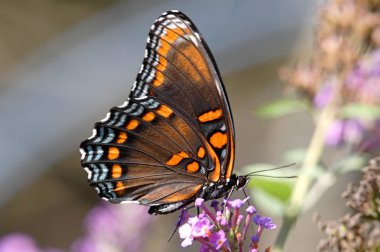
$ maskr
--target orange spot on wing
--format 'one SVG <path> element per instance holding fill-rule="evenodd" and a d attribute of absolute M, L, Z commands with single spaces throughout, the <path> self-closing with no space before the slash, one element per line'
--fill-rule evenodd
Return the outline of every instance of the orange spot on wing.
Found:
<path fill-rule="evenodd" d="M 167 61 L 165 58 L 168 54 L 168 53 L 171 48 L 170 42 L 171 43 L 172 43 L 180 36 L 176 33 L 183 34 L 183 31 L 179 28 L 177 28 L 173 30 L 165 29 L 166 33 L 160 40 L 160 45 L 157 51 L 159 56 L 158 57 L 159 64 L 156 67 L 157 70 L 155 74 L 155 78 L 153 82 L 153 85 L 157 87 L 163 84 L 163 76 L 162 72 L 166 69 L 167 65 Z"/>
<path fill-rule="evenodd" d="M 194 161 L 194 162 L 191 163 L 187 165 L 187 171 L 189 171 L 191 173 L 197 172 L 199 169 L 199 165 L 198 163 Z"/>
<path fill-rule="evenodd" d="M 108 153 L 108 158 L 109 160 L 113 160 L 118 158 L 120 153 L 119 149 L 115 147 L 110 147 Z"/>
<path fill-rule="evenodd" d="M 219 132 L 217 132 L 213 134 L 210 139 L 210 142 L 213 147 L 221 149 L 219 148 L 221 148 L 227 144 L 227 135 L 223 133 Z"/>
<path fill-rule="evenodd" d="M 139 122 L 137 120 L 133 119 L 131 120 L 130 120 L 126 128 L 128 130 L 132 130 L 136 129 L 139 124 Z"/>
<path fill-rule="evenodd" d="M 187 190 L 182 190 L 171 195 L 163 199 L 163 202 L 168 203 L 183 201 L 183 200 L 190 199 L 196 196 L 201 188 L 202 188 L 202 185 L 196 185 L 195 187 L 186 189 Z"/>
<path fill-rule="evenodd" d="M 156 111 L 158 114 L 166 118 L 170 117 L 172 114 L 173 112 L 174 111 L 167 106 L 165 105 L 160 105 L 160 106 Z"/>
<path fill-rule="evenodd" d="M 120 178 L 122 174 L 122 167 L 118 164 L 114 164 L 112 167 L 112 178 Z"/>
<path fill-rule="evenodd" d="M 157 71 L 156 72 L 155 78 L 153 82 L 153 86 L 156 86 L 157 87 L 163 84 L 164 79 L 164 75 L 161 72 Z"/>
<path fill-rule="evenodd" d="M 124 143 L 127 139 L 128 137 L 126 133 L 124 132 L 120 132 L 120 133 L 116 142 L 120 144 Z"/>
<path fill-rule="evenodd" d="M 151 122 L 153 119 L 154 121 L 155 115 L 153 112 L 147 112 L 143 117 L 142 119 L 147 122 Z"/>
<path fill-rule="evenodd" d="M 157 70 L 161 72 L 163 72 L 166 68 L 167 64 L 167 60 L 165 58 L 161 57 L 160 57 L 158 61 L 160 61 L 157 63 L 159 63 L 156 67 Z M 165 53 L 166 55 L 166 52 Z"/>
<path fill-rule="evenodd" d="M 114 190 L 120 197 L 124 192 L 126 188 L 126 187 L 123 182 L 119 181 L 116 184 L 116 186 Z"/>
<path fill-rule="evenodd" d="M 201 145 L 198 150 L 197 155 L 199 158 L 203 158 L 205 155 L 205 150 Z"/>
<path fill-rule="evenodd" d="M 171 158 L 165 163 L 168 165 L 172 165 L 170 166 L 178 165 L 184 158 L 188 158 L 189 157 L 188 154 L 182 151 L 177 154 L 173 154 Z"/>
<path fill-rule="evenodd" d="M 214 111 L 210 111 L 205 113 L 198 117 L 198 120 L 203 123 L 205 122 L 209 122 L 220 118 L 222 117 L 222 110 L 220 109 L 218 109 Z"/>

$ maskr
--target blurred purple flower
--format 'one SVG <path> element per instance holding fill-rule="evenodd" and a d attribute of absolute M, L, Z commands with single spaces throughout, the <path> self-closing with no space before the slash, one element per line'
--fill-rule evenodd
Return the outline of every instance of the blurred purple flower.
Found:
<path fill-rule="evenodd" d="M 24 234 L 14 233 L 16 234 L 11 234 L 4 237 L 0 240 L 0 252 L 13 252 L 17 251 L 30 252 L 38 252 L 40 251 L 37 246 L 36 242 L 30 237 Z"/>
<path fill-rule="evenodd" d="M 354 97 L 358 102 L 362 102 L 374 104 L 380 104 L 380 55 L 380 49 L 377 49 L 369 54 L 368 56 L 360 61 L 359 62 L 356 67 L 348 77 L 346 81 L 346 88 L 352 93 Z"/>
<path fill-rule="evenodd" d="M 37 244 L 32 238 L 25 234 L 19 233 L 15 233 L 4 236 L 0 240 L 0 252 L 58 252 L 63 250 L 55 249 L 57 248 L 52 248 L 42 249 L 37 246 Z"/>
<path fill-rule="evenodd" d="M 322 108 L 324 107 L 331 102 L 332 99 L 333 87 L 334 84 L 333 81 L 329 81 L 325 83 L 325 84 L 317 93 L 314 97 L 314 106 L 317 108 Z"/>
<path fill-rule="evenodd" d="M 81 238 L 75 241 L 71 249 L 74 252 L 99 252 L 108 251 L 112 252 L 133 251 L 141 251 L 143 243 L 142 234 L 146 231 L 152 220 L 151 216 L 147 215 L 144 207 L 130 204 L 126 205 L 121 205 L 101 204 L 90 211 L 85 220 L 85 235 Z"/>
<path fill-rule="evenodd" d="M 353 119 L 349 119 L 345 120 L 338 120 L 332 123 L 330 126 L 325 139 L 327 145 L 332 146 L 338 146 L 343 144 L 347 144 L 359 143 L 363 136 L 365 130 L 363 126 L 359 120 Z"/>

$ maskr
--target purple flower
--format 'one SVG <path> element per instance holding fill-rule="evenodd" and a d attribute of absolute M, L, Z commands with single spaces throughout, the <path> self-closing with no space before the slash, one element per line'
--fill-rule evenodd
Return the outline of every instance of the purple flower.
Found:
<path fill-rule="evenodd" d="M 256 234 L 252 236 L 251 239 L 252 243 L 256 244 L 257 243 L 259 242 L 260 236 L 257 234 Z"/>
<path fill-rule="evenodd" d="M 202 198 L 197 198 L 195 201 L 195 206 L 197 207 L 201 207 L 204 203 L 204 199 Z"/>
<path fill-rule="evenodd" d="M 210 251 L 210 247 L 208 245 L 202 244 L 199 250 L 199 252 L 209 252 Z"/>
<path fill-rule="evenodd" d="M 241 207 L 248 201 L 249 197 L 246 198 L 242 200 L 241 199 L 237 199 L 230 201 L 227 202 L 227 205 L 232 207 L 233 208 L 239 208 Z"/>
<path fill-rule="evenodd" d="M 257 215 L 253 217 L 253 221 L 254 221 L 256 225 L 260 226 L 266 229 L 275 229 L 277 227 L 275 223 L 274 225 L 272 222 L 272 219 L 269 217 L 263 217 L 259 215 Z"/>
<path fill-rule="evenodd" d="M 11 234 L 4 237 L 0 240 L 0 252 L 13 252 L 17 251 L 30 252 L 38 252 L 40 251 L 37 246 L 36 242 L 30 237 L 24 234 L 21 234 L 17 233 L 15 234 Z"/>
<path fill-rule="evenodd" d="M 54 248 L 43 249 L 39 248 L 34 240 L 29 236 L 25 234 L 19 233 L 15 233 L 4 236 L 0 240 L 0 252 L 16 252 L 20 251 L 25 252 L 57 252 L 61 251 L 61 250 Z"/>
<path fill-rule="evenodd" d="M 241 214 L 240 208 L 248 201 L 248 197 L 242 200 L 240 199 L 226 201 L 224 200 L 225 207 L 223 212 L 217 208 L 218 203 L 214 201 L 211 205 L 211 208 L 205 205 L 203 198 L 196 200 L 196 205 L 203 210 L 201 214 L 188 218 L 186 223 L 179 227 L 179 234 L 181 239 L 183 239 L 181 246 L 186 247 L 191 245 L 196 242 L 201 244 L 200 250 L 201 252 L 212 251 L 231 251 L 230 244 L 234 244 L 235 247 L 242 251 L 248 230 L 249 230 L 250 223 L 254 221 L 258 226 L 255 234 L 257 238 L 255 243 L 250 245 L 250 249 L 258 249 L 259 245 L 258 242 L 262 234 L 265 229 L 274 229 L 276 226 L 269 217 L 262 217 L 258 215 L 253 217 L 257 210 L 252 206 L 248 206 L 245 212 L 245 215 Z"/>
<path fill-rule="evenodd" d="M 314 105 L 318 108 L 322 108 L 324 107 L 331 102 L 332 98 L 333 90 L 333 85 L 334 85 L 333 81 L 329 81 L 325 83 L 325 84 L 318 92 L 315 96 L 314 99 Z"/>
<path fill-rule="evenodd" d="M 251 215 L 257 212 L 256 211 L 256 210 L 254 206 L 249 206 L 246 210 L 247 214 L 251 214 Z"/>
<path fill-rule="evenodd" d="M 226 236 L 223 230 L 221 230 L 217 232 L 212 234 L 209 239 L 211 244 L 215 247 L 216 250 L 220 249 L 223 244 L 227 241 Z"/>
<path fill-rule="evenodd" d="M 193 240 L 192 232 L 192 228 L 190 224 L 187 223 L 179 227 L 179 234 L 181 239 L 184 239 L 181 244 L 182 247 L 186 247 L 192 244 Z"/>
<path fill-rule="evenodd" d="M 153 220 L 150 216 L 146 214 L 146 208 L 132 204 L 124 205 L 101 204 L 93 208 L 87 216 L 85 222 L 85 235 L 74 242 L 71 248 L 71 251 L 78 252 L 95 252 L 112 251 L 119 252 L 127 250 L 130 251 L 142 251 L 143 241 L 141 236 L 145 231 Z"/>
<path fill-rule="evenodd" d="M 357 120 L 352 119 L 350 120 L 338 120 L 334 122 L 330 125 L 330 127 L 327 132 L 325 141 L 327 145 L 332 146 L 336 146 L 340 145 L 344 143 L 358 143 L 361 139 L 363 137 L 364 129 L 360 122 Z"/>
<path fill-rule="evenodd" d="M 216 219 L 218 223 L 222 226 L 227 226 L 228 224 L 228 222 L 225 215 L 222 215 L 224 214 L 220 211 L 217 211 L 216 214 Z"/>
<path fill-rule="evenodd" d="M 211 223 L 211 221 L 203 214 L 202 216 L 202 214 L 198 216 L 200 217 L 191 217 L 188 222 L 191 226 L 192 230 L 192 236 L 195 237 L 207 237 L 209 233 L 213 226 Z"/>
<path fill-rule="evenodd" d="M 353 71 L 348 77 L 346 81 L 346 87 L 353 97 L 354 97 L 355 101 L 364 102 L 375 104 L 380 104 L 379 98 L 380 96 L 380 67 L 379 69 L 380 61 L 380 50 L 378 49 L 370 54 L 359 62 L 356 67 Z"/>

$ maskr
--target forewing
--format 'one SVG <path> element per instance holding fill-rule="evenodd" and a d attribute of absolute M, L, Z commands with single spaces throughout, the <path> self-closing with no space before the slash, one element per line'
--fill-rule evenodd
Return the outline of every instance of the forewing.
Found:
<path fill-rule="evenodd" d="M 134 202 L 154 206 L 162 206 L 158 212 L 163 213 L 175 210 L 192 201 L 207 181 L 216 182 L 222 177 L 228 179 L 232 172 L 234 148 L 234 132 L 232 118 L 223 85 L 213 58 L 200 34 L 190 20 L 180 12 L 172 11 L 162 15 L 153 25 L 149 34 L 144 61 L 134 84 L 128 100 L 122 105 L 111 109 L 106 118 L 96 124 L 93 135 L 81 144 L 82 166 L 88 171 L 90 184 L 96 189 L 101 197 L 116 202 Z"/>

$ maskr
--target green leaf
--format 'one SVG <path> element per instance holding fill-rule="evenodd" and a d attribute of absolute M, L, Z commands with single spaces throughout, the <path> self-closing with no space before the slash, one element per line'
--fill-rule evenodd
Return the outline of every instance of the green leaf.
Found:
<path fill-rule="evenodd" d="M 361 119 L 370 120 L 374 120 L 380 118 L 380 107 L 372 105 L 359 103 L 352 103 L 344 106 L 341 111 L 341 115 L 345 118 Z"/>
<path fill-rule="evenodd" d="M 272 217 L 282 217 L 285 208 L 285 204 L 283 202 L 261 190 L 255 190 L 251 192 L 252 198 L 251 200 L 256 207 L 263 210 L 267 214 L 271 216 Z"/>
<path fill-rule="evenodd" d="M 258 189 L 263 192 L 264 192 L 272 197 L 285 204 L 288 200 L 291 194 L 293 185 L 291 182 L 287 181 L 284 179 L 270 179 L 264 178 L 254 177 L 250 183 L 249 182 L 248 188 L 254 189 Z"/>
<path fill-rule="evenodd" d="M 353 154 L 348 157 L 338 162 L 335 169 L 334 170 L 336 173 L 341 174 L 345 173 L 359 170 L 367 163 L 368 159 L 368 158 L 366 155 L 362 154 Z"/>
<path fill-rule="evenodd" d="M 281 216 L 289 198 L 292 192 L 293 186 L 295 179 L 276 178 L 266 178 L 253 175 L 250 182 L 247 187 L 252 192 L 254 204 L 266 211 L 270 214 L 277 216 Z M 270 164 L 260 163 L 250 165 L 243 168 L 244 174 L 248 174 L 250 172 L 265 170 L 277 167 Z M 285 168 L 287 169 L 273 171 L 261 172 L 256 175 L 284 176 L 293 175 L 297 173 L 292 168 L 289 172 L 289 168 Z"/>
<path fill-rule="evenodd" d="M 306 102 L 300 100 L 292 99 L 280 99 L 282 100 L 277 100 L 254 110 L 254 114 L 261 117 L 268 118 L 274 118 L 286 115 L 291 113 L 303 111 L 304 110 L 308 107 Z"/>

